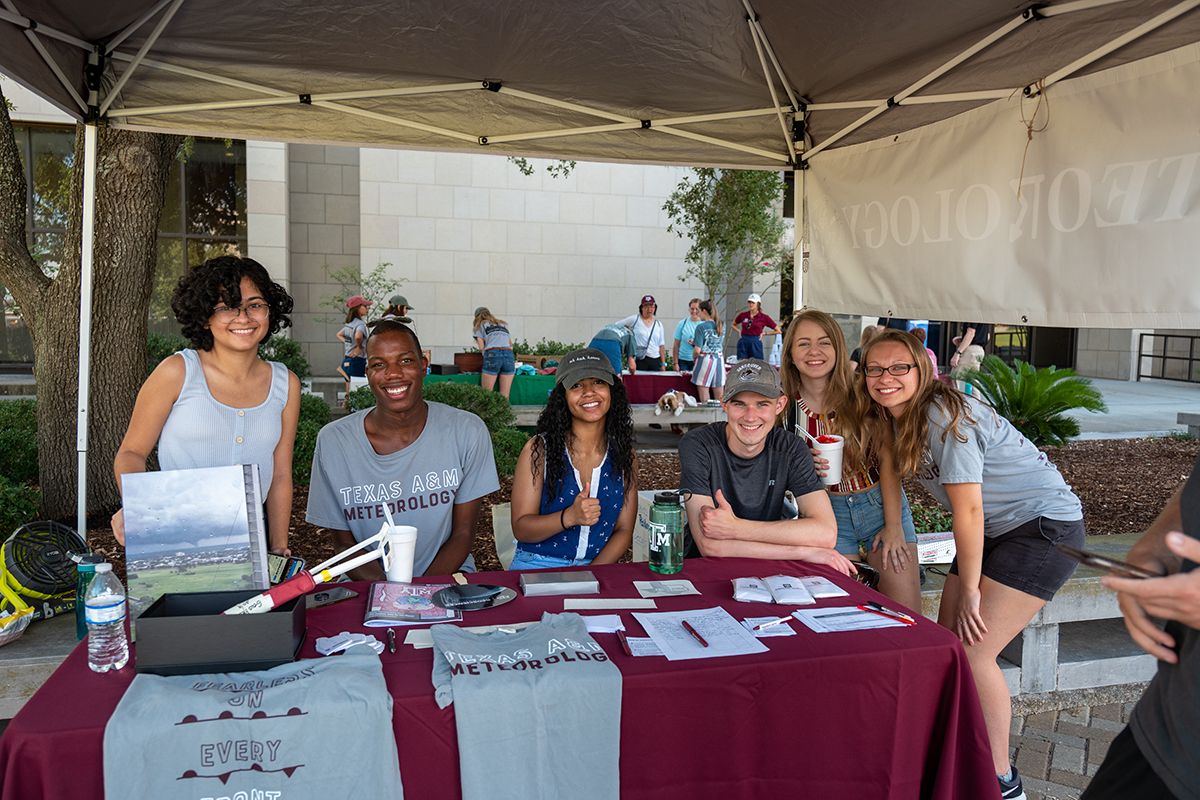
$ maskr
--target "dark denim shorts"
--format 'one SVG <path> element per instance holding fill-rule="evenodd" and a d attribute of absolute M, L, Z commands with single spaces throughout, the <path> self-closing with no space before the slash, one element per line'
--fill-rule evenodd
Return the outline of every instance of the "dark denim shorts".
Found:
<path fill-rule="evenodd" d="M 341 365 L 341 370 L 347 375 L 351 377 L 365 377 L 365 373 L 366 357 L 345 357 Z"/>
<path fill-rule="evenodd" d="M 483 358 L 482 373 L 490 375 L 510 375 L 515 373 L 515 357 L 512 350 L 491 349 L 484 351 Z"/>
<path fill-rule="evenodd" d="M 997 537 L 985 538 L 983 555 L 982 574 L 1002 584 L 1047 601 L 1051 600 L 1056 592 L 1071 576 L 1078 565 L 1076 561 L 1058 551 L 1054 545 L 1064 544 L 1077 549 L 1083 547 L 1085 536 L 1083 520 L 1063 521 L 1039 517 Z M 950 568 L 951 574 L 958 574 L 956 558 Z"/>

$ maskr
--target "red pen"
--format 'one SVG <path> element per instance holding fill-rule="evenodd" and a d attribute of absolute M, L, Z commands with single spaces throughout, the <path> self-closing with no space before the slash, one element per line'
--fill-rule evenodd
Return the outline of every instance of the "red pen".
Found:
<path fill-rule="evenodd" d="M 681 623 L 683 628 L 704 647 L 709 647 L 709 643 L 704 638 L 687 620 L 682 620 Z"/>
<path fill-rule="evenodd" d="M 629 646 L 626 634 L 624 630 L 618 630 L 616 633 L 624 653 L 628 656 L 632 657 L 633 655 L 630 646 Z"/>

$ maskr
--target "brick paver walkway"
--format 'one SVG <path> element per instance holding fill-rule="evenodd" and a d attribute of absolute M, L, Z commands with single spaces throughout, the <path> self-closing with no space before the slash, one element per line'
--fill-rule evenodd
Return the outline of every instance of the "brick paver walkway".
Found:
<path fill-rule="evenodd" d="M 1028 800 L 1077 800 L 1106 755 L 1109 744 L 1124 727 L 1135 703 L 1125 702 L 1046 711 L 1013 717 L 1011 741 L 1017 766 L 1022 776 Z"/>

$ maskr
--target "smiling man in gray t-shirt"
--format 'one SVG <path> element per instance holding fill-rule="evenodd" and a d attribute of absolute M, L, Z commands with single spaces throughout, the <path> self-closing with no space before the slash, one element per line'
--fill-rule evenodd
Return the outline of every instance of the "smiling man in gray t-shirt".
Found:
<path fill-rule="evenodd" d="M 385 521 L 384 504 L 397 524 L 412 525 L 418 529 L 413 575 L 443 575 L 474 566 L 469 553 L 483 497 L 499 488 L 490 437 L 484 423 L 474 414 L 423 399 L 421 390 L 425 367 L 416 333 L 395 321 L 381 321 L 368 341 L 366 373 L 378 405 L 328 424 L 319 433 L 314 457 L 306 521 L 332 530 L 340 550 L 377 533 Z M 358 580 L 384 580 L 383 568 L 377 560 L 349 573 Z"/>

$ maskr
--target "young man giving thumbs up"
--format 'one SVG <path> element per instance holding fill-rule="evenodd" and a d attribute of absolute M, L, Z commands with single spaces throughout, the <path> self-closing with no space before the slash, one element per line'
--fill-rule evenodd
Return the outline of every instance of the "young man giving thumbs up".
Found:
<path fill-rule="evenodd" d="M 832 509 L 808 449 L 798 437 L 774 424 L 787 402 L 777 373 L 766 361 L 751 358 L 738 361 L 728 373 L 723 405 L 728 421 L 714 423 L 687 433 L 680 442 L 681 488 L 693 493 L 686 505 L 692 539 L 702 555 L 801 560 L 829 565 L 847 575 L 854 573 L 854 566 L 835 550 L 837 527 Z M 789 490 L 797 499 L 799 518 L 786 518 L 785 496 Z"/>

